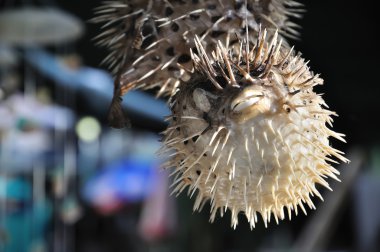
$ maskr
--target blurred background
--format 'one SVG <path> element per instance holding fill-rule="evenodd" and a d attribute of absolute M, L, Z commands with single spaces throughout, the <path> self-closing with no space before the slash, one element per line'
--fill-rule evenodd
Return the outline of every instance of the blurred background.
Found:
<path fill-rule="evenodd" d="M 334 119 L 334 129 L 347 135 L 347 145 L 333 140 L 334 147 L 345 151 L 352 163 L 337 167 L 341 172 L 342 184 L 330 180 L 334 193 L 322 190 L 325 202 L 315 199 L 316 211 L 308 210 L 308 216 L 300 215 L 277 225 L 271 222 L 267 229 L 260 221 L 252 231 L 242 215 L 236 230 L 231 229 L 229 216 L 217 219 L 213 225 L 208 222 L 209 214 L 207 207 L 200 213 L 192 213 L 193 200 L 184 194 L 176 198 L 170 195 L 170 180 L 165 172 L 158 169 L 160 162 L 155 153 L 161 145 L 159 132 L 166 128 L 162 118 L 170 113 L 163 100 L 154 100 L 149 93 L 131 92 L 125 97 L 123 105 L 131 118 L 132 128 L 121 130 L 109 129 L 106 120 L 108 107 L 113 91 L 112 75 L 99 64 L 106 55 L 105 49 L 95 47 L 91 39 L 99 33 L 99 27 L 88 22 L 93 16 L 93 8 L 100 5 L 100 1 L 26 0 L 0 0 L 0 252 L 46 252 L 174 251 L 380 251 L 380 147 L 379 128 L 380 104 L 379 60 L 377 14 L 371 1 L 304 1 L 307 11 L 302 20 L 296 20 L 302 27 L 300 40 L 292 42 L 310 63 L 311 68 L 325 80 L 325 85 L 317 88 L 331 108 L 340 115 Z"/>

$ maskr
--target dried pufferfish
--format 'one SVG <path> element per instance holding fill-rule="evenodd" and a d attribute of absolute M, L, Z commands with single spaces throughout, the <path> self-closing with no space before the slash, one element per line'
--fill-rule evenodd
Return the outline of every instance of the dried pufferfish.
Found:
<path fill-rule="evenodd" d="M 337 161 L 348 162 L 341 151 L 332 148 L 329 144 L 329 136 L 344 141 L 343 134 L 337 133 L 328 128 L 326 124 L 331 125 L 333 112 L 322 107 L 327 107 L 321 96 L 312 91 L 314 86 L 322 84 L 323 80 L 312 73 L 299 54 L 294 54 L 292 49 L 282 46 L 275 36 L 269 43 L 264 30 L 255 44 L 251 43 L 241 43 L 240 52 L 228 51 L 220 42 L 211 56 L 206 53 L 200 40 L 196 38 L 197 54 L 192 55 L 195 67 L 195 72 L 189 81 L 181 83 L 178 91 L 171 102 L 172 116 L 168 117 L 169 125 L 164 134 L 164 152 L 169 151 L 171 157 L 164 167 L 174 169 L 174 193 L 180 194 L 186 187 L 191 197 L 198 190 L 193 210 L 200 210 L 207 201 L 211 200 L 211 222 L 215 218 L 218 208 L 222 217 L 227 209 L 231 210 L 231 225 L 235 228 L 238 223 L 238 212 L 244 212 L 252 228 L 258 220 L 257 214 L 261 214 L 265 227 L 270 220 L 272 214 L 278 224 L 278 219 L 285 219 L 285 207 L 290 220 L 292 210 L 297 215 L 298 205 L 306 215 L 305 204 L 314 209 L 311 196 L 322 198 L 315 185 L 319 184 L 331 190 L 325 179 L 329 177 L 337 180 L 338 171 L 329 164 Z"/>
<path fill-rule="evenodd" d="M 281 34 L 290 37 L 296 37 L 298 25 L 292 22 L 289 17 L 300 17 L 303 10 L 301 4 L 292 0 L 194 0 L 190 1 L 180 0 L 174 1 L 146 0 L 127 0 L 123 1 L 109 1 L 96 9 L 96 16 L 91 20 L 96 23 L 105 23 L 102 27 L 104 31 L 95 38 L 98 44 L 109 49 L 110 53 L 104 60 L 116 75 L 113 100 L 110 112 L 110 122 L 114 127 L 123 126 L 118 121 L 122 116 L 119 98 L 131 89 L 145 89 L 158 88 L 157 95 L 172 96 L 181 81 L 189 78 L 188 71 L 193 67 L 188 49 L 195 47 L 194 42 L 195 35 L 200 36 L 201 40 L 205 42 L 206 50 L 212 50 L 218 39 L 232 46 L 245 36 L 246 28 L 249 28 L 251 39 L 256 39 L 260 25 L 271 31 L 279 30 Z"/>

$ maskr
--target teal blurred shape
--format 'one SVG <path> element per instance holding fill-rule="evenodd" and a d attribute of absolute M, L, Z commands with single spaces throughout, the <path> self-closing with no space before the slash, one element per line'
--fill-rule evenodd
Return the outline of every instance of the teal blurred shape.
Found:
<path fill-rule="evenodd" d="M 9 199 L 17 201 L 23 201 L 30 200 L 31 196 L 31 188 L 30 184 L 23 179 L 16 178 L 12 178 L 4 177 L 0 176 L 0 200 L 4 200 Z"/>
<path fill-rule="evenodd" d="M 52 210 L 49 202 L 45 200 L 40 200 L 32 201 L 32 188 L 29 182 L 25 179 L 16 177 L 12 178 L 6 177 L 0 175 L 0 193 L 1 211 L 5 210 L 0 219 L 0 229 L 1 233 L 0 242 L 0 251 L 9 252 L 15 252 L 34 251 L 33 248 L 46 248 L 45 242 L 46 238 L 47 225 L 51 217 Z M 7 207 L 8 204 L 15 205 L 9 210 Z"/>

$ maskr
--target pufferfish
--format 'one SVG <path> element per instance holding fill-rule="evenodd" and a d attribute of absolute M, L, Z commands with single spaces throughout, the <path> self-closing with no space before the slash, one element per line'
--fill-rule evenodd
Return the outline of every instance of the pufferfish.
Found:
<path fill-rule="evenodd" d="M 260 26 L 272 31 L 279 30 L 280 34 L 289 37 L 297 37 L 299 26 L 290 18 L 299 18 L 303 12 L 302 4 L 292 0 L 196 0 L 189 1 L 180 0 L 126 0 L 122 1 L 108 1 L 96 9 L 95 16 L 92 21 L 96 23 L 103 23 L 102 28 L 103 32 L 96 37 L 97 44 L 106 47 L 111 52 L 104 60 L 112 70 L 115 75 L 114 98 L 111 105 L 109 120 L 113 127 L 123 127 L 120 98 L 131 89 L 156 89 L 156 95 L 169 97 L 173 95 L 181 81 L 189 79 L 193 64 L 189 52 L 191 48 L 195 49 L 194 38 L 197 34 L 203 42 L 206 50 L 212 50 L 219 39 L 229 47 L 231 47 L 244 37 L 249 28 L 251 39 L 256 39 Z"/>
<path fill-rule="evenodd" d="M 198 37 L 195 39 L 196 51 L 191 54 L 195 69 L 189 81 L 181 81 L 178 91 L 170 102 L 172 115 L 168 117 L 169 126 L 163 133 L 164 152 L 168 152 L 170 157 L 163 167 L 174 169 L 171 176 L 174 176 L 173 193 L 179 194 L 187 188 L 190 196 L 196 195 L 194 210 L 200 210 L 207 202 L 211 201 L 211 210 L 210 221 L 213 222 L 218 211 L 222 217 L 228 208 L 231 212 L 231 224 L 234 229 L 238 225 L 238 213 L 244 213 L 251 227 L 255 227 L 260 215 L 266 227 L 273 215 L 276 222 L 285 218 L 285 211 L 291 220 L 292 210 L 297 215 L 298 207 L 306 214 L 305 205 L 314 210 L 312 196 L 322 197 L 317 188 L 317 183 L 331 190 L 326 179 L 329 177 L 339 181 L 339 172 L 330 163 L 348 162 L 342 152 L 330 146 L 329 137 L 345 142 L 344 135 L 331 130 L 334 112 L 330 111 L 321 96 L 313 91 L 314 86 L 323 84 L 323 79 L 311 72 L 305 60 L 291 48 L 283 46 L 276 33 L 270 40 L 266 38 L 267 32 L 263 30 L 256 41 L 246 40 L 240 43 L 239 50 L 228 49 L 220 42 L 211 54 L 206 51 Z"/>

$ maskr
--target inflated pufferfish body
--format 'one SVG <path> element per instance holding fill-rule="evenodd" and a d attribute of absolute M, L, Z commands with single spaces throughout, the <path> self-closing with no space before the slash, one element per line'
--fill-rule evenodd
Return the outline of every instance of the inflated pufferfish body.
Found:
<path fill-rule="evenodd" d="M 199 39 L 196 40 L 198 54 L 192 55 L 195 66 L 195 72 L 190 80 L 180 84 L 179 90 L 173 98 L 171 105 L 172 115 L 169 119 L 169 127 L 164 133 L 165 151 L 172 151 L 171 158 L 164 166 L 167 168 L 174 167 L 174 193 L 180 193 L 187 187 L 191 196 L 198 190 L 193 210 L 199 209 L 211 199 L 211 222 L 219 210 L 222 217 L 228 207 L 231 211 L 232 227 L 238 224 L 238 212 L 244 212 L 251 226 L 254 227 L 260 213 L 265 224 L 270 221 L 272 213 L 276 221 L 284 218 L 286 208 L 290 219 L 292 209 L 297 214 L 298 205 L 306 214 L 304 204 L 314 208 L 311 196 L 322 198 L 316 187 L 316 183 L 329 188 L 326 177 L 337 179 L 339 172 L 329 164 L 336 160 L 348 162 L 341 152 L 329 146 L 330 135 L 344 142 L 343 135 L 329 129 L 326 124 L 331 125 L 333 112 L 325 109 L 326 105 L 322 97 L 313 91 L 313 87 L 323 83 L 322 79 L 312 73 L 300 55 L 295 55 L 289 47 L 284 47 L 277 41 L 276 34 L 270 42 L 265 39 L 266 31 L 263 31 L 256 43 L 242 43 L 239 51 L 228 51 L 220 42 L 212 56 L 206 53 Z"/>
<path fill-rule="evenodd" d="M 226 41 L 232 46 L 245 36 L 247 28 L 249 27 L 251 39 L 256 39 L 260 25 L 274 32 L 277 28 L 284 36 L 293 37 L 298 35 L 297 29 L 298 25 L 290 21 L 289 17 L 300 17 L 301 4 L 291 0 L 228 0 L 166 1 L 152 0 L 146 1 L 128 0 L 107 2 L 96 10 L 96 17 L 92 20 L 97 23 L 105 23 L 102 28 L 104 30 L 96 39 L 99 45 L 107 47 L 111 53 L 104 59 L 116 75 L 114 97 L 110 117 L 111 123 L 119 117 L 120 113 L 119 97 L 123 95 L 131 89 L 145 89 L 158 88 L 157 95 L 172 96 L 181 81 L 189 78 L 188 70 L 193 66 L 189 52 L 190 48 L 194 48 L 194 38 L 197 34 L 204 43 L 206 51 L 214 48 L 217 40 Z"/>

